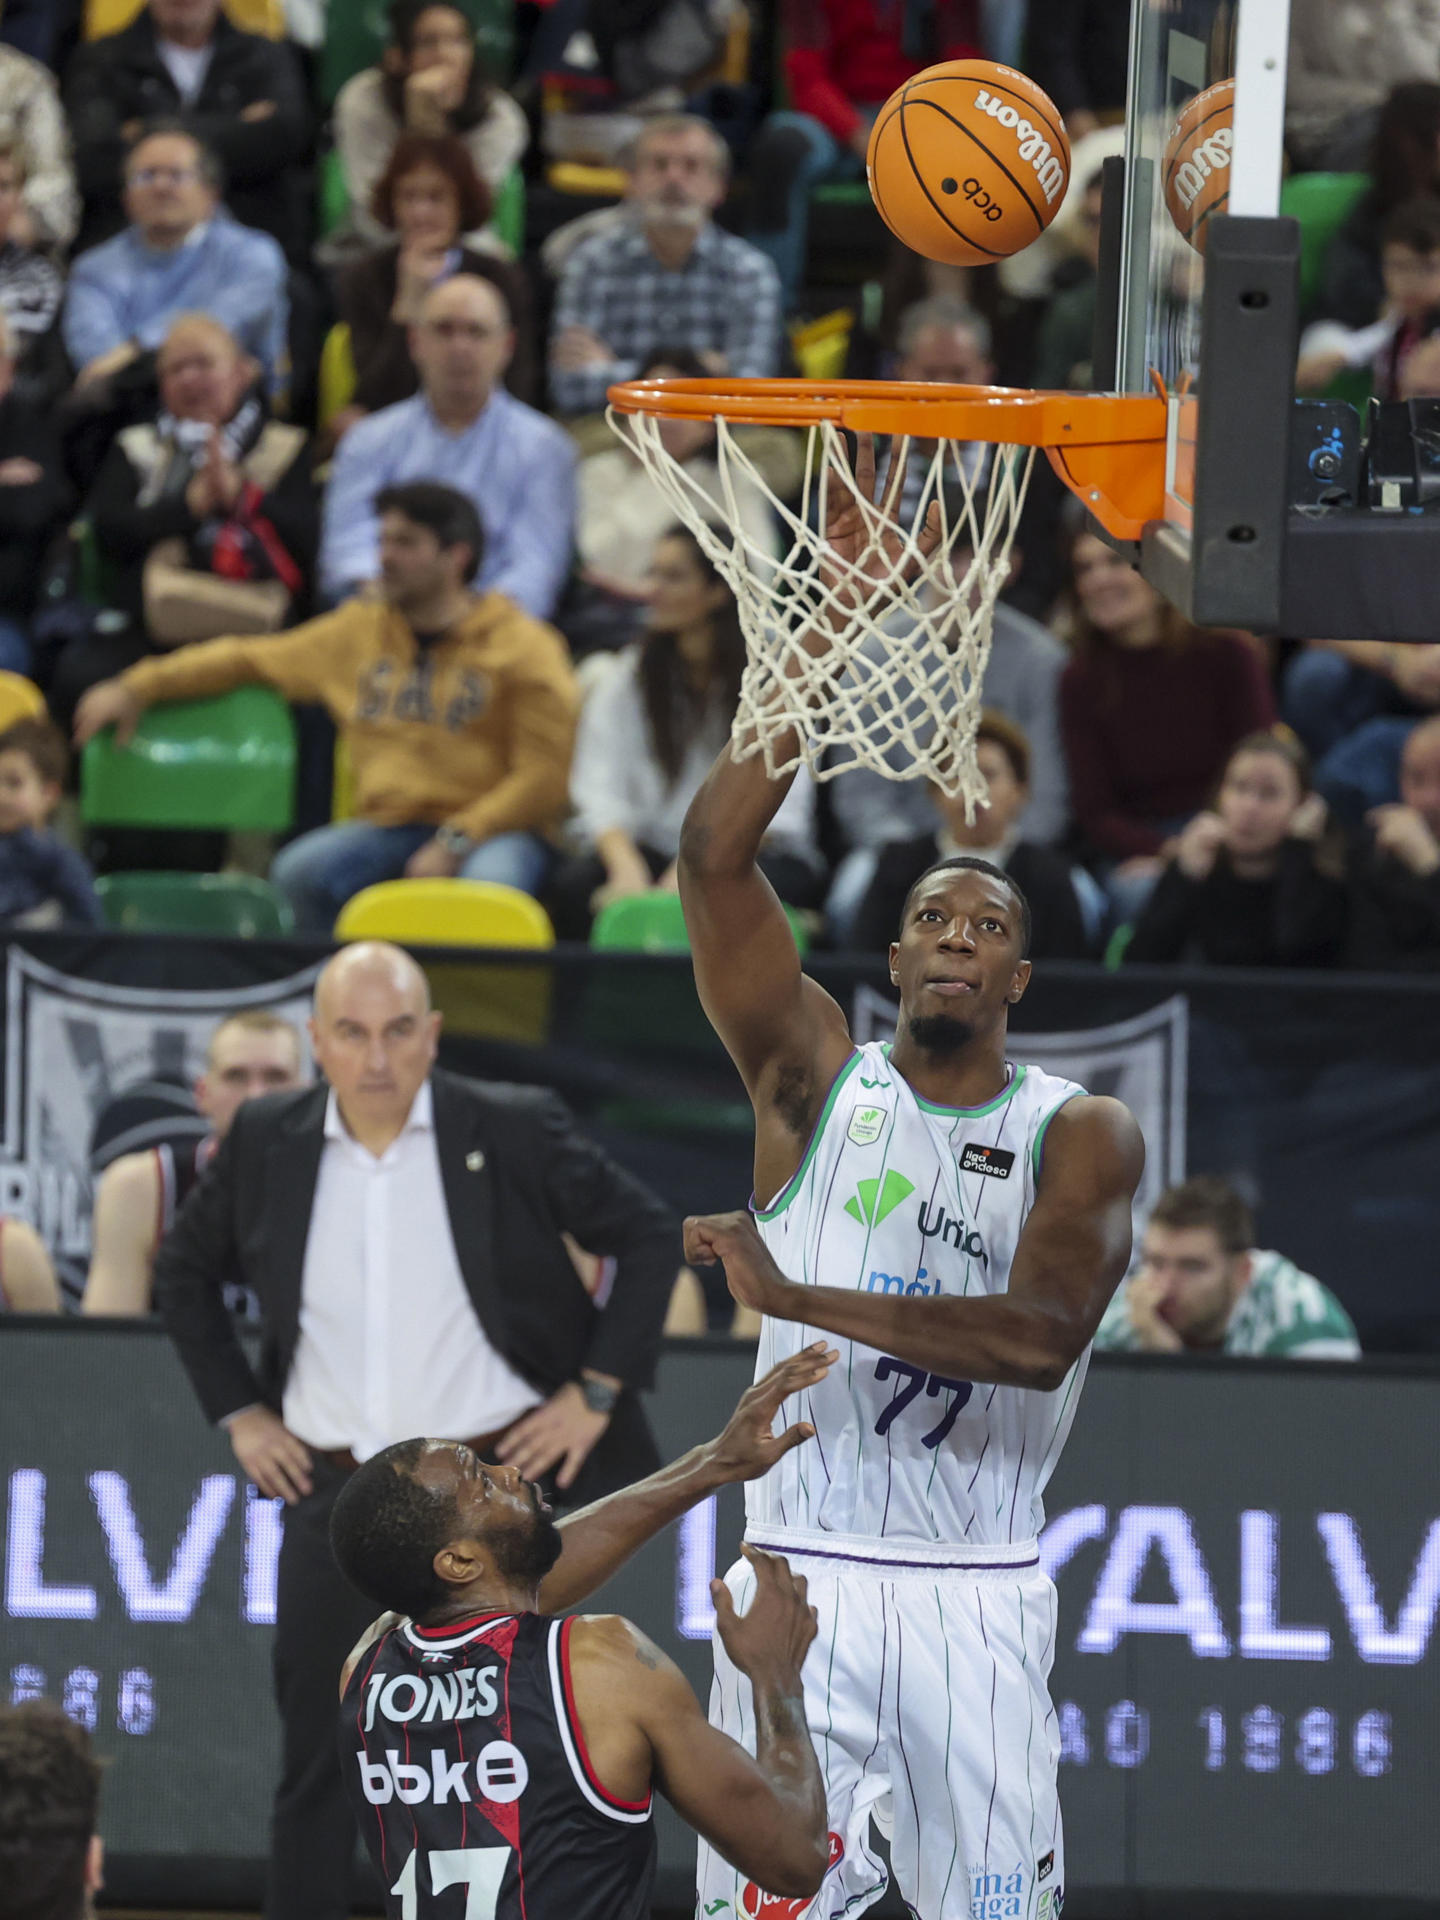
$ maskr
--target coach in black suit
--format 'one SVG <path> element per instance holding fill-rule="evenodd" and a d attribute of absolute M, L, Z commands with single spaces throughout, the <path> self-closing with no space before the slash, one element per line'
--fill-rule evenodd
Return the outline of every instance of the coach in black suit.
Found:
<path fill-rule="evenodd" d="M 339 1777 L 335 1740 L 337 1674 L 374 1608 L 344 1583 L 328 1551 L 329 1508 L 356 1461 L 414 1433 L 446 1433 L 586 1501 L 653 1470 L 659 1458 L 635 1390 L 650 1383 L 681 1249 L 677 1223 L 653 1196 L 576 1131 L 561 1101 L 542 1091 L 475 1084 L 434 1069 L 439 1016 L 431 1011 L 424 974 L 400 949 L 374 942 L 342 950 L 318 979 L 310 1035 L 328 1084 L 247 1104 L 156 1255 L 155 1297 L 209 1419 L 227 1426 L 237 1459 L 260 1490 L 289 1503 L 278 1574 L 275 1675 L 285 1746 L 273 1824 L 267 1920 L 345 1920 L 355 1835 Z M 226 1280 L 242 1279 L 259 1299 L 264 1330 L 258 1372 L 241 1347 L 222 1295 Z M 615 1256 L 614 1283 L 602 1312 L 585 1292 L 561 1234 L 567 1232 L 591 1253 Z"/>

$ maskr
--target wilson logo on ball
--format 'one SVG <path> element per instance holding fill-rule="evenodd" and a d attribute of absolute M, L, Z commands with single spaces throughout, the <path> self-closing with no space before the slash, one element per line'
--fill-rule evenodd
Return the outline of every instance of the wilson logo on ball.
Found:
<path fill-rule="evenodd" d="M 1043 134 L 1006 102 L 980 89 L 974 104 L 1006 128 L 1015 130 L 1020 158 L 1032 166 L 1048 203 L 1053 203 L 1068 181 L 1068 163 L 1057 156 Z"/>

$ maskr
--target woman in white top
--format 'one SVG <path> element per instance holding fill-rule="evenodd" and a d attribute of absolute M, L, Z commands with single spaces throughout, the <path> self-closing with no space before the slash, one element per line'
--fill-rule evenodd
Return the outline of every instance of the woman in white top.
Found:
<path fill-rule="evenodd" d="M 403 132 L 458 136 L 465 144 L 478 174 L 494 193 L 523 154 L 528 140 L 528 123 L 520 107 L 502 90 L 490 84 L 476 58 L 474 26 L 459 4 L 430 4 L 428 0 L 390 0 L 389 41 L 379 66 L 359 72 L 343 86 L 335 102 L 334 134 L 351 202 L 350 233 L 372 246 L 391 237 L 370 210 L 373 192 L 386 168 L 393 146 Z M 489 228 L 462 236 L 467 244 L 507 251 Z"/>
<path fill-rule="evenodd" d="M 656 542 L 649 570 L 644 636 L 621 652 L 593 687 L 581 715 L 571 775 L 576 837 L 581 849 L 556 872 L 550 905 L 560 938 L 585 940 L 594 913 L 614 899 L 675 885 L 675 859 L 684 812 L 730 732 L 746 658 L 735 600 L 689 531 L 676 526 Z M 824 865 L 814 839 L 814 788 L 808 777 L 801 775 L 777 814 L 760 864 L 783 902 L 798 907 L 817 905 L 825 887 Z"/>

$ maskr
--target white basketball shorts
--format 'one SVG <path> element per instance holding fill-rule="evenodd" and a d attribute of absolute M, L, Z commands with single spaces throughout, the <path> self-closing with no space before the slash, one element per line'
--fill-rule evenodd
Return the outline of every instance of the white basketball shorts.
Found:
<path fill-rule="evenodd" d="M 1063 1902 L 1064 1859 L 1057 1791 L 1058 1729 L 1047 1686 L 1055 1638 L 1055 1588 L 1040 1566 L 1036 1542 L 974 1549 L 752 1526 L 746 1537 L 805 1575 L 819 1626 L 803 1669 L 807 1719 L 827 1788 L 831 1867 L 815 1900 L 773 1898 L 700 1843 L 697 1873 L 697 1920 L 833 1920 L 862 1912 L 885 1890 L 886 1871 L 872 1844 L 871 1817 L 886 1835 L 899 1891 L 918 1920 L 1058 1920 Z M 717 1634 L 709 1718 L 753 1753 L 755 1728 L 750 1683 L 731 1663 Z M 755 1582 L 743 1558 L 725 1576 L 739 1612 L 746 1611 Z"/>

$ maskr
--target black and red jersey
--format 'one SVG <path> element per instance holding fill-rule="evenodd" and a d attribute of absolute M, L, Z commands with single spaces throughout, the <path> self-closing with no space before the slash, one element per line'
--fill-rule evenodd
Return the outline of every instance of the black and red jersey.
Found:
<path fill-rule="evenodd" d="M 433 1629 L 406 1621 L 386 1632 L 358 1663 L 345 1690 L 340 1719 L 341 1766 L 367 1847 L 382 1878 L 391 1920 L 647 1920 L 656 1854 L 650 1802 L 624 1803 L 608 1793 L 592 1772 L 574 1705 L 569 1670 L 571 1620 L 491 1613 Z"/>

